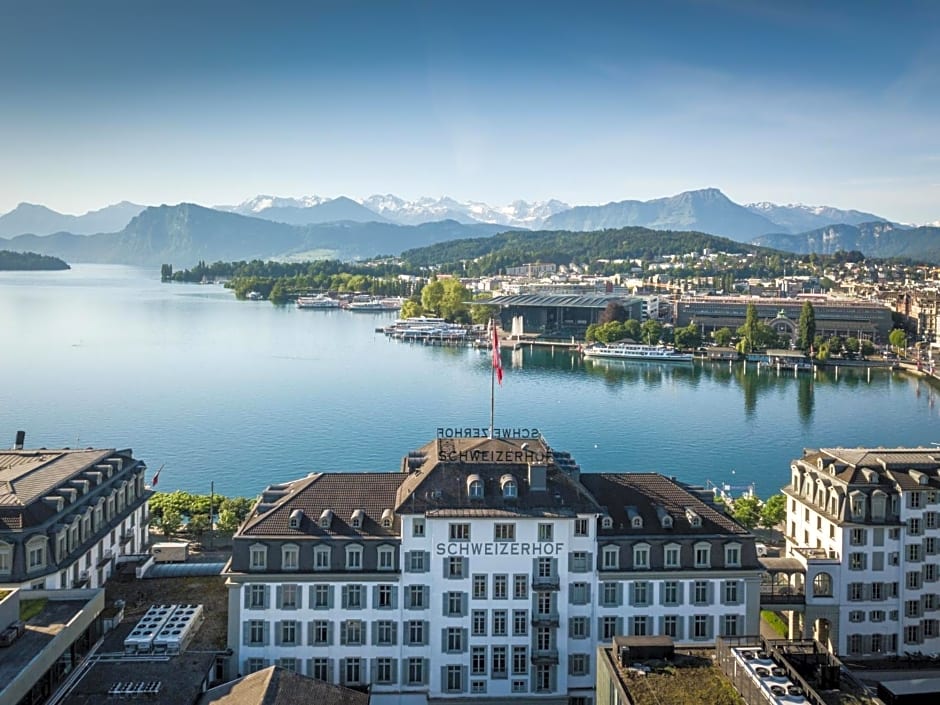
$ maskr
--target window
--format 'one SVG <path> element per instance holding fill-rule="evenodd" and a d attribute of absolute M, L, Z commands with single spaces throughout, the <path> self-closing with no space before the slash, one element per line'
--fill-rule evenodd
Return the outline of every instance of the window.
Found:
<path fill-rule="evenodd" d="M 911 571 L 906 574 L 906 585 L 908 590 L 918 590 L 921 588 L 922 574 L 920 571 Z"/>
<path fill-rule="evenodd" d="M 637 581 L 633 583 L 632 591 L 633 601 L 633 605 L 640 606 L 647 605 L 649 602 L 649 584 L 645 581 Z"/>
<path fill-rule="evenodd" d="M 920 518 L 910 518 L 908 521 L 908 536 L 918 536 L 922 534 L 922 523 Z"/>
<path fill-rule="evenodd" d="M 512 646 L 512 675 L 526 675 L 528 670 L 528 649 L 524 646 Z"/>
<path fill-rule="evenodd" d="M 536 601 L 536 614 L 542 616 L 549 616 L 554 615 L 555 611 L 554 604 L 554 598 L 552 594 L 547 592 L 541 592 L 537 594 Z"/>
<path fill-rule="evenodd" d="M 344 658 L 343 680 L 343 684 L 348 685 L 353 685 L 360 684 L 361 680 L 361 658 Z"/>
<path fill-rule="evenodd" d="M 862 610 L 853 610 L 849 612 L 849 621 L 855 623 L 863 622 L 865 618 L 865 612 Z"/>
<path fill-rule="evenodd" d="M 414 518 L 412 521 L 412 535 L 415 537 L 425 537 L 425 518 Z"/>
<path fill-rule="evenodd" d="M 586 572 L 590 570 L 588 555 L 588 553 L 584 551 L 574 551 L 569 554 L 570 562 L 570 572 Z"/>
<path fill-rule="evenodd" d="M 920 642 L 920 630 L 919 625 L 913 625 L 905 627 L 904 634 L 905 643 L 912 644 Z"/>
<path fill-rule="evenodd" d="M 879 582 L 875 582 L 871 584 L 871 600 L 884 600 L 884 594 L 883 583 Z"/>
<path fill-rule="evenodd" d="M 938 577 L 938 568 L 937 564 L 933 563 L 925 563 L 923 567 L 923 579 L 926 581 L 936 581 Z"/>
<path fill-rule="evenodd" d="M 911 508 L 920 508 L 922 505 L 922 493 L 918 491 L 914 491 L 909 494 L 909 499 L 908 506 Z"/>
<path fill-rule="evenodd" d="M 362 570 L 362 546 L 357 545 L 346 546 L 346 570 Z"/>
<path fill-rule="evenodd" d="M 705 615 L 695 615 L 693 618 L 693 638 L 698 639 L 703 639 L 708 638 L 708 617 Z"/>
<path fill-rule="evenodd" d="M 426 643 L 425 638 L 425 623 L 422 621 L 414 620 L 407 622 L 408 634 L 408 645 L 423 645 Z"/>
<path fill-rule="evenodd" d="M 708 603 L 708 581 L 695 581 L 694 584 L 693 602 L 700 605 Z"/>
<path fill-rule="evenodd" d="M 574 639 L 582 639 L 590 637 L 588 628 L 589 622 L 587 617 L 571 617 L 569 620 L 569 638 Z"/>
<path fill-rule="evenodd" d="M 266 595 L 267 591 L 265 585 L 252 584 L 248 586 L 248 607 L 254 609 L 264 609 L 266 606 Z"/>
<path fill-rule="evenodd" d="M 261 658 L 249 658 L 246 662 L 246 670 L 248 674 L 253 673 L 261 670 L 265 668 L 266 664 L 265 659 Z"/>
<path fill-rule="evenodd" d="M 680 565 L 680 546 L 673 544 L 665 546 L 664 555 L 664 563 L 666 568 L 678 568 Z"/>
<path fill-rule="evenodd" d="M 487 659 L 485 646 L 473 646 L 471 649 L 471 664 L 470 671 L 472 675 L 486 675 L 486 663 Z"/>
<path fill-rule="evenodd" d="M 518 496 L 517 484 L 514 479 L 503 477 L 502 484 L 503 498 L 514 498 Z"/>
<path fill-rule="evenodd" d="M 464 593 L 458 592 L 447 592 L 445 594 L 446 616 L 462 616 L 464 613 Z"/>
<path fill-rule="evenodd" d="M 881 610 L 872 610 L 869 615 L 869 620 L 872 622 L 881 622 L 885 621 L 885 611 Z"/>
<path fill-rule="evenodd" d="M 453 579 L 462 579 L 464 577 L 464 561 L 463 557 L 453 557 L 447 557 L 446 572 L 447 577 Z"/>
<path fill-rule="evenodd" d="M 388 684 L 393 682 L 392 666 L 393 660 L 388 657 L 381 657 L 376 659 L 375 665 L 376 671 L 374 678 L 375 682 L 382 684 Z"/>
<path fill-rule="evenodd" d="M 362 585 L 343 585 L 344 598 L 343 603 L 343 608 L 356 609 L 360 609 L 364 606 L 362 598 Z"/>
<path fill-rule="evenodd" d="M 667 615 L 663 617 L 663 635 L 672 637 L 673 638 L 677 638 L 678 634 L 678 618 L 674 615 Z"/>
<path fill-rule="evenodd" d="M 299 546 L 291 544 L 283 546 L 281 552 L 282 556 L 282 570 L 297 570 L 299 563 Z"/>
<path fill-rule="evenodd" d="M 472 479 L 468 485 L 468 494 L 471 499 L 481 499 L 484 495 L 484 489 L 483 482 L 479 479 Z"/>
<path fill-rule="evenodd" d="M 633 618 L 632 636 L 646 636 L 648 633 L 649 621 L 648 623 L 649 618 L 645 616 L 637 616 Z"/>
<path fill-rule="evenodd" d="M 866 553 L 855 552 L 849 554 L 849 570 L 862 570 L 866 569 Z"/>
<path fill-rule="evenodd" d="M 451 541 L 470 541 L 470 523 L 460 523 L 458 524 L 449 524 L 449 537 Z"/>
<path fill-rule="evenodd" d="M 601 519 L 601 525 L 602 529 L 608 530 L 613 528 L 613 519 L 608 515 L 604 515 Z"/>
<path fill-rule="evenodd" d="M 538 578 L 549 578 L 554 576 L 554 558 L 538 557 L 536 564 L 536 574 Z"/>
<path fill-rule="evenodd" d="M 864 595 L 864 587 L 862 583 L 848 583 L 848 600 L 855 601 L 862 600 Z"/>
<path fill-rule="evenodd" d="M 492 636 L 507 636 L 507 614 L 506 610 L 494 610 L 492 618 L 493 623 Z"/>
<path fill-rule="evenodd" d="M 605 582 L 601 584 L 601 595 L 600 600 L 602 606 L 618 606 L 618 584 L 614 582 Z"/>
<path fill-rule="evenodd" d="M 580 605 L 587 604 L 590 600 L 590 595 L 589 584 L 584 582 L 577 582 L 570 585 L 570 602 L 573 604 Z"/>
<path fill-rule="evenodd" d="M 491 655 L 492 665 L 492 677 L 506 677 L 507 673 L 507 646 L 493 646 Z"/>
<path fill-rule="evenodd" d="M 587 654 L 569 654 L 569 674 L 575 676 L 582 676 L 588 674 L 588 658 Z"/>
<path fill-rule="evenodd" d="M 394 557 L 394 549 L 391 547 L 379 547 L 378 552 L 378 570 L 383 571 L 387 571 L 394 570 L 395 566 Z"/>
<path fill-rule="evenodd" d="M 311 658 L 310 668 L 311 666 L 311 676 L 315 679 L 323 681 L 329 681 L 332 677 L 329 667 L 329 662 L 328 658 L 320 657 Z"/>
<path fill-rule="evenodd" d="M 318 584 L 313 586 L 313 607 L 317 609 L 325 609 L 330 607 L 331 585 Z"/>
<path fill-rule="evenodd" d="M 526 680 L 513 680 L 511 684 L 511 692 L 516 693 L 523 693 L 527 692 Z"/>
<path fill-rule="evenodd" d="M 617 617 L 613 616 L 604 616 L 601 621 L 601 639 L 606 640 L 611 639 L 617 635 Z"/>
<path fill-rule="evenodd" d="M 297 609 L 299 606 L 298 598 L 299 592 L 299 586 L 295 584 L 284 584 L 281 588 L 281 607 L 285 609 Z"/>
<path fill-rule="evenodd" d="M 579 537 L 585 537 L 589 536 L 589 524 L 588 519 L 584 518 L 577 518 L 574 523 L 574 536 Z"/>
<path fill-rule="evenodd" d="M 741 564 L 741 549 L 739 545 L 735 544 L 731 544 L 726 546 L 725 547 L 725 561 L 726 567 L 739 567 Z"/>
<path fill-rule="evenodd" d="M 265 641 L 264 637 L 265 623 L 263 620 L 250 620 L 248 623 L 248 645 L 262 645 Z"/>
<path fill-rule="evenodd" d="M 427 586 L 417 585 L 410 585 L 408 588 L 409 606 L 414 609 L 422 609 L 426 607 L 425 588 Z"/>
<path fill-rule="evenodd" d="M 605 546 L 602 550 L 602 569 L 609 570 L 615 570 L 619 568 L 619 547 L 615 546 Z"/>
<path fill-rule="evenodd" d="M 544 692 L 552 690 L 552 667 L 543 665 L 537 665 L 535 671 L 535 688 L 536 692 Z"/>
<path fill-rule="evenodd" d="M 363 642 L 362 638 L 363 634 L 362 623 L 360 620 L 347 620 L 342 623 L 343 635 L 342 643 L 346 645 L 361 645 Z"/>
<path fill-rule="evenodd" d="M 553 630 L 549 627 L 538 627 L 536 634 L 536 649 L 541 652 L 551 650 L 553 645 L 552 632 Z"/>
<path fill-rule="evenodd" d="M 376 606 L 381 609 L 394 608 L 393 599 L 393 585 L 377 585 L 375 596 L 376 600 Z"/>
<path fill-rule="evenodd" d="M 472 577 L 472 595 L 473 599 L 486 599 L 487 595 L 487 575 L 483 574 L 474 574 Z"/>
<path fill-rule="evenodd" d="M 665 581 L 663 584 L 663 603 L 669 605 L 674 605 L 679 603 L 678 592 L 679 585 L 678 581 Z"/>
<path fill-rule="evenodd" d="M 12 554 L 13 546 L 0 540 L 0 574 L 8 574 L 12 572 Z"/>
<path fill-rule="evenodd" d="M 730 604 L 734 604 L 738 602 L 738 581 L 731 580 L 731 581 L 724 581 L 724 601 Z"/>
<path fill-rule="evenodd" d="M 938 525 L 938 512 L 926 512 L 924 515 L 924 521 L 926 529 L 936 529 Z"/>
<path fill-rule="evenodd" d="M 319 546 L 314 549 L 314 569 L 322 571 L 331 569 L 331 551 L 330 547 L 324 546 Z"/>
<path fill-rule="evenodd" d="M 538 523 L 537 534 L 539 541 L 553 541 L 553 525 L 549 523 Z"/>
<path fill-rule="evenodd" d="M 525 574 L 515 574 L 513 580 L 513 597 L 517 600 L 523 600 L 528 598 L 528 576 Z"/>
<path fill-rule="evenodd" d="M 316 620 L 312 622 L 311 631 L 311 641 L 313 645 L 328 645 L 330 642 L 330 623 L 326 620 Z"/>
<path fill-rule="evenodd" d="M 286 620 L 281 622 L 281 632 L 280 636 L 281 644 L 288 645 L 292 645 L 297 643 L 297 622 L 293 620 Z"/>
<path fill-rule="evenodd" d="M 471 632 L 472 636 L 486 636 L 487 632 L 486 625 L 487 623 L 485 610 L 473 610 L 471 617 Z"/>
<path fill-rule="evenodd" d="M 907 560 L 914 562 L 922 560 L 922 545 L 918 543 L 916 544 L 907 544 Z"/>
<path fill-rule="evenodd" d="M 509 523 L 496 523 L 494 526 L 494 541 L 515 541 L 515 524 Z"/>
<path fill-rule="evenodd" d="M 937 548 L 936 537 L 927 537 L 924 542 L 924 547 L 925 553 L 933 555 L 937 553 Z"/>
<path fill-rule="evenodd" d="M 417 657 L 412 657 L 408 659 L 408 685 L 424 684 L 425 680 L 424 659 Z"/>
<path fill-rule="evenodd" d="M 938 599 L 938 595 L 935 593 L 926 593 L 923 597 L 923 604 L 925 610 L 932 610 L 937 609 Z"/>
<path fill-rule="evenodd" d="M 636 569 L 645 569 L 650 567 L 649 557 L 650 551 L 648 544 L 637 544 L 633 550 L 633 567 Z"/>
<path fill-rule="evenodd" d="M 486 692 L 486 680 L 472 680 L 471 683 L 471 693 L 477 694 L 481 694 Z"/>
<path fill-rule="evenodd" d="M 446 668 L 446 677 L 445 690 L 449 692 L 459 692 L 463 690 L 463 668 L 459 665 L 448 665 Z"/>
<path fill-rule="evenodd" d="M 257 544 L 250 547 L 250 555 L 249 566 L 250 570 L 257 571 L 265 570 L 267 566 L 267 546 L 261 544 Z"/>
<path fill-rule="evenodd" d="M 711 563 L 710 554 L 711 546 L 703 542 L 695 544 L 694 555 L 694 564 L 696 568 L 710 567 Z"/>
<path fill-rule="evenodd" d="M 409 553 L 409 572 L 424 572 L 427 570 L 426 557 L 426 553 L 423 551 L 413 551 Z"/>
<path fill-rule="evenodd" d="M 493 575 L 493 599 L 508 599 L 508 575 Z"/>
<path fill-rule="evenodd" d="M 450 627 L 446 629 L 446 636 L 445 651 L 449 653 L 462 652 L 463 650 L 463 629 L 459 627 Z"/>

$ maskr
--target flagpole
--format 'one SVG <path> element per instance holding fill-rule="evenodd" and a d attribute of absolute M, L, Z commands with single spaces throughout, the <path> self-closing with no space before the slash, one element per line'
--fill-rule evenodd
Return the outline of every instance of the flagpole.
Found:
<path fill-rule="evenodd" d="M 495 387 L 496 367 L 493 360 L 491 359 L 491 379 L 490 420 L 489 437 L 491 440 L 494 436 L 495 393 Z M 493 329 L 493 336 L 499 335 L 496 330 L 495 321 L 491 320 L 491 325 Z M 494 349 L 491 352 L 491 357 L 496 354 L 492 341 L 490 346 Z"/>

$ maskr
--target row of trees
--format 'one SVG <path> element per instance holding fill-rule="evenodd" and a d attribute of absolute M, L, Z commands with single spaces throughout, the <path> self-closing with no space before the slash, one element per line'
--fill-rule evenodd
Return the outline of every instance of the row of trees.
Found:
<path fill-rule="evenodd" d="M 401 312 L 402 318 L 410 318 L 423 315 L 441 317 L 450 322 L 484 324 L 496 315 L 496 308 L 484 305 L 471 305 L 470 301 L 475 299 L 482 301 L 490 298 L 490 294 L 483 294 L 476 297 L 456 278 L 440 278 L 434 277 L 429 283 L 421 288 L 419 294 L 413 296 L 404 303 Z"/>
<path fill-rule="evenodd" d="M 209 495 L 195 494 L 178 490 L 168 493 L 156 492 L 149 501 L 154 527 L 160 530 L 166 537 L 183 532 L 194 538 L 198 538 L 213 525 L 210 516 L 215 515 L 215 529 L 227 533 L 233 533 L 249 514 L 254 503 L 254 499 L 234 497 L 230 498 L 222 495 Z"/>
<path fill-rule="evenodd" d="M 775 494 L 765 501 L 760 500 L 756 495 L 748 495 L 740 497 L 734 500 L 731 509 L 731 514 L 736 521 L 749 530 L 759 526 L 768 529 L 773 529 L 786 519 L 786 499 L 784 494 Z"/>

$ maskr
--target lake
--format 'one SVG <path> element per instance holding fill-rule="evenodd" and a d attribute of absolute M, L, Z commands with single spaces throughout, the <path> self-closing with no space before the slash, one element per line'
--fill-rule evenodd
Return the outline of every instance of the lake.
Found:
<path fill-rule="evenodd" d="M 438 426 L 489 426 L 490 354 L 467 348 L 437 348 L 392 341 L 374 330 L 395 316 L 274 306 L 267 302 L 241 302 L 219 285 L 160 284 L 158 271 L 107 265 L 78 265 L 66 272 L 0 272 L 0 445 L 11 445 L 18 428 L 27 431 L 27 447 L 132 447 L 153 471 L 165 464 L 158 488 L 208 492 L 212 480 L 218 494 L 255 496 L 267 484 L 326 470 L 399 470 L 402 456 L 433 438 Z M 504 384 L 496 390 L 496 425 L 539 428 L 553 447 L 570 451 L 585 472 L 657 471 L 691 483 L 754 484 L 764 497 L 789 481 L 789 463 L 806 447 L 924 445 L 940 440 L 937 392 L 925 382 L 897 372 L 790 374 L 723 364 L 670 365 L 619 361 L 582 361 L 565 351 L 503 349 Z"/>

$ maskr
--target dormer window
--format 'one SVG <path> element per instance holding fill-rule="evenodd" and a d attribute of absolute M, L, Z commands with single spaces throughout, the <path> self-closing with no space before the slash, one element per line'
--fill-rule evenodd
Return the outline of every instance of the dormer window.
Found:
<path fill-rule="evenodd" d="M 643 520 L 636 507 L 630 506 L 625 508 L 626 513 L 630 523 L 631 528 L 638 529 L 643 528 Z"/>
<path fill-rule="evenodd" d="M 602 529 L 613 529 L 613 519 L 608 515 L 604 515 L 601 519 L 601 525 Z"/>
<path fill-rule="evenodd" d="M 364 510 L 360 509 L 355 509 L 352 514 L 350 521 L 350 527 L 357 529 L 361 529 L 365 518 L 365 514 Z"/>
<path fill-rule="evenodd" d="M 518 487 L 515 479 L 511 474 L 506 474 L 501 477 L 500 482 L 503 495 L 504 498 L 516 498 L 518 495 Z"/>
<path fill-rule="evenodd" d="M 382 527 L 388 529 L 392 528 L 394 519 L 394 514 L 392 509 L 388 508 L 383 511 L 382 515 L 381 520 Z"/>
<path fill-rule="evenodd" d="M 296 530 L 300 529 L 303 521 L 304 513 L 302 509 L 295 509 L 290 513 L 289 520 L 289 527 Z"/>
<path fill-rule="evenodd" d="M 483 482 L 479 475 L 473 474 L 467 478 L 467 488 L 469 499 L 482 499 L 484 496 L 484 487 Z"/>
<path fill-rule="evenodd" d="M 668 513 L 664 507 L 657 507 L 656 510 L 657 516 L 663 529 L 673 529 L 673 521 L 672 516 Z"/>
<path fill-rule="evenodd" d="M 331 509 L 324 509 L 319 518 L 318 524 L 321 529 L 330 529 L 334 514 Z"/>
<path fill-rule="evenodd" d="M 686 517 L 689 523 L 692 528 L 701 528 L 701 517 L 697 513 L 690 509 L 686 509 Z"/>

